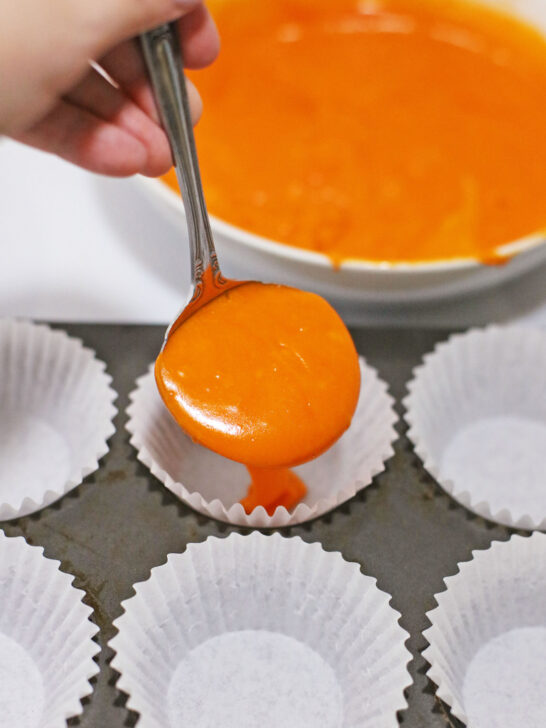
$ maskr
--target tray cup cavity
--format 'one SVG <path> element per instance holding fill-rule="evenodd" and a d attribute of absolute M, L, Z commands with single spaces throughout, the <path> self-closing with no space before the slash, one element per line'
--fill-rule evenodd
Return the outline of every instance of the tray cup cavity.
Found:
<path fill-rule="evenodd" d="M 408 434 L 429 473 L 460 503 L 482 517 L 513 527 L 529 529 L 546 529 L 546 332 L 527 328 L 493 326 L 452 337 L 424 358 L 424 364 L 417 368 L 404 403 L 407 411 L 406 419 L 410 427 Z"/>
<path fill-rule="evenodd" d="M 447 591 L 435 596 L 439 607 L 427 614 L 432 625 L 424 634 L 430 645 L 423 654 L 431 666 L 427 674 L 438 687 L 437 693 L 451 708 L 454 715 L 470 726 L 485 728 L 520 726 L 539 728 L 544 724 L 545 697 L 546 613 L 546 534 L 536 532 L 531 537 L 513 536 L 508 542 L 494 543 L 488 551 L 473 552 L 473 561 L 460 565 L 460 573 L 445 580 Z"/>
<path fill-rule="evenodd" d="M 362 388 L 357 408 L 350 428 L 328 451 L 314 460 L 293 469 L 307 484 L 308 492 L 304 500 L 291 511 L 279 506 L 272 517 L 260 506 L 247 515 L 239 502 L 245 496 L 250 480 L 246 467 L 222 457 L 194 443 L 174 421 L 158 394 L 152 370 L 138 380 L 136 388 L 131 395 L 127 428 L 132 435 L 131 442 L 137 451 L 137 456 L 166 487 L 194 509 L 210 517 L 243 526 L 262 527 L 277 527 L 291 525 L 318 517 L 354 496 L 357 492 L 370 484 L 375 476 L 384 470 L 385 463 L 393 454 L 393 444 L 397 437 L 395 426 L 397 419 L 387 387 L 374 370 L 361 359 Z"/>
<path fill-rule="evenodd" d="M 114 622 L 120 633 L 110 643 L 116 654 L 112 666 L 121 673 L 117 688 L 129 694 L 128 707 L 140 713 L 141 728 L 167 728 L 185 724 L 200 728 L 220 723 L 225 728 L 277 727 L 298 728 L 307 723 L 317 728 L 384 728 L 397 726 L 396 711 L 406 706 L 403 691 L 410 679 L 406 668 L 410 655 L 403 643 L 408 636 L 398 623 L 399 614 L 389 606 L 389 596 L 376 588 L 375 579 L 362 575 L 357 564 L 345 562 L 339 553 L 325 553 L 319 544 L 305 544 L 301 539 L 262 535 L 256 531 L 247 537 L 232 533 L 227 539 L 210 538 L 203 544 L 190 544 L 184 554 L 170 555 L 166 564 L 153 570 L 149 580 L 135 586 L 136 596 L 124 603 L 125 614 Z"/>
<path fill-rule="evenodd" d="M 35 728 L 40 725 L 49 728 L 66 728 L 66 720 L 82 713 L 81 699 L 92 692 L 89 679 L 98 673 L 99 669 L 93 658 L 101 649 L 92 639 L 99 629 L 88 620 L 93 611 L 80 601 L 85 593 L 71 586 L 72 576 L 58 571 L 59 562 L 44 558 L 42 549 L 28 545 L 23 538 L 9 538 L 0 532 L 0 725 L 10 728 Z"/>
<path fill-rule="evenodd" d="M 110 386 L 111 378 L 105 372 L 105 365 L 77 339 L 70 338 L 63 331 L 55 331 L 46 326 L 7 319 L 0 322 L 0 520 L 23 516 L 47 506 L 78 485 L 85 476 L 97 469 L 99 460 L 108 450 L 107 441 L 114 431 L 112 420 L 116 412 L 113 402 L 117 395 Z"/>

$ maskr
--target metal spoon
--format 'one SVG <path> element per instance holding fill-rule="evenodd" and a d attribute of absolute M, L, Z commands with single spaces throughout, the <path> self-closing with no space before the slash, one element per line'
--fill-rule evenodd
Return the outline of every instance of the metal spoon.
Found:
<path fill-rule="evenodd" d="M 245 346 L 229 349 L 234 356 L 214 356 L 215 378 L 221 381 L 214 389 L 206 388 L 198 376 L 194 387 L 184 371 L 185 361 L 189 361 L 190 374 L 207 367 L 198 360 L 202 349 L 191 343 L 180 351 L 175 346 L 177 337 L 183 337 L 185 321 L 203 306 L 232 288 L 251 282 L 225 279 L 221 274 L 212 237 L 202 189 L 183 72 L 177 30 L 171 25 L 164 25 L 141 36 L 143 50 L 161 116 L 171 147 L 186 213 L 192 263 L 193 294 L 189 303 L 167 330 L 162 350 L 156 362 L 155 373 L 160 395 L 176 420 L 194 440 L 226 457 L 259 467 L 279 467 L 302 462 L 320 453 L 340 436 L 347 427 L 357 404 L 360 379 L 358 359 L 350 335 L 334 309 L 317 296 L 281 286 L 262 285 L 269 308 L 274 307 L 270 295 L 273 290 L 281 302 L 298 299 L 288 316 L 263 315 L 256 323 L 256 335 L 245 333 Z M 304 387 L 305 396 L 293 397 L 294 388 L 301 379 L 302 366 L 312 386 L 316 374 L 321 378 L 317 387 Z M 267 382 L 260 380 L 267 360 L 280 362 Z M 247 382 L 255 382 L 260 391 L 260 397 L 238 395 L 247 391 Z M 247 357 L 249 349 L 260 354 L 249 369 Z M 317 322 L 325 345 L 316 347 Z M 308 423 L 294 434 L 293 421 Z M 340 405 L 332 416 L 332 398 Z M 298 352 L 305 343 L 305 358 Z M 218 374 L 224 360 L 227 368 Z M 301 297 L 306 299 L 300 313 Z M 306 325 L 301 324 L 304 309 Z M 206 339 L 211 331 L 205 330 L 203 334 Z M 293 343 L 287 348 L 286 339 Z"/>
<path fill-rule="evenodd" d="M 182 69 L 182 53 L 175 23 L 160 26 L 141 35 L 141 43 L 161 119 L 170 144 L 185 211 L 190 246 L 192 293 L 188 303 L 166 332 L 164 346 L 171 334 L 188 318 L 208 302 L 230 289 L 248 282 L 226 279 L 221 272 L 213 240 L 203 192 L 184 75 Z"/>

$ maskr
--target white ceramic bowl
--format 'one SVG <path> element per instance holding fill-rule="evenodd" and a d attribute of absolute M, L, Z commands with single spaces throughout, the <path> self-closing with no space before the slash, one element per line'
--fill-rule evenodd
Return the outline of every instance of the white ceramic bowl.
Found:
<path fill-rule="evenodd" d="M 539 232 L 517 241 L 508 241 L 496 250 L 500 256 L 514 256 L 507 264 L 488 266 L 473 258 L 444 260 L 416 263 L 396 263 L 348 260 L 335 270 L 327 256 L 263 238 L 211 216 L 211 224 L 222 268 L 229 276 L 283 283 L 314 291 L 325 296 L 340 307 L 378 303 L 404 303 L 462 294 L 482 287 L 493 286 L 533 268 L 540 262 L 546 260 L 546 232 Z M 161 181 L 138 177 L 137 183 L 164 214 L 185 228 L 183 208 L 178 195 Z M 480 4 L 501 8 L 532 24 L 546 35 L 546 3 L 542 0 L 468 0 Z"/>

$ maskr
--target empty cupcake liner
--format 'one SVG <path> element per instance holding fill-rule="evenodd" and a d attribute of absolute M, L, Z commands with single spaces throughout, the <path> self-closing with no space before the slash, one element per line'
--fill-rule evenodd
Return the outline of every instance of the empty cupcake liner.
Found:
<path fill-rule="evenodd" d="M 93 659 L 101 649 L 92 639 L 99 629 L 88 620 L 93 610 L 81 602 L 84 592 L 72 586 L 73 577 L 58 570 L 60 562 L 43 557 L 43 549 L 28 545 L 22 537 L 8 538 L 0 531 L 0 726 L 7 728 L 66 728 L 66 720 L 82 713 L 81 699 L 93 692 L 88 680 L 99 672 L 99 667 Z"/>
<path fill-rule="evenodd" d="M 427 470 L 449 494 L 465 507 L 484 518 L 512 527 L 524 529 L 546 529 L 546 331 L 530 328 L 493 326 L 452 336 L 424 358 L 424 364 L 415 370 L 413 380 L 408 386 L 409 394 L 404 401 L 409 429 L 408 435 Z"/>
<path fill-rule="evenodd" d="M 93 351 L 83 347 L 80 340 L 69 337 L 65 332 L 24 321 L 0 320 L 0 520 L 16 518 L 38 510 L 52 503 L 82 482 L 83 478 L 98 468 L 98 461 L 108 450 L 107 441 L 114 431 L 112 420 L 116 412 L 113 402 L 117 395 L 111 387 L 111 377 L 105 373 L 105 364 L 97 359 Z"/>
<path fill-rule="evenodd" d="M 170 554 L 166 564 L 152 570 L 151 578 L 135 586 L 136 595 L 122 604 L 126 612 L 113 623 L 120 632 L 109 644 L 117 652 L 111 665 L 121 674 L 117 687 L 129 695 L 128 707 L 140 713 L 139 728 L 166 728 L 184 725 L 200 728 L 221 724 L 225 728 L 299 728 L 306 724 L 318 728 L 385 728 L 398 726 L 396 712 L 407 705 L 403 693 L 410 681 L 407 665 L 410 655 L 404 643 L 409 635 L 398 625 L 399 614 L 389 606 L 390 596 L 377 588 L 375 579 L 362 575 L 358 564 L 345 562 L 340 554 L 324 552 L 320 544 L 254 532 L 248 536 L 233 534 L 224 539 L 212 537 L 202 544 L 190 544 L 184 554 Z"/>
<path fill-rule="evenodd" d="M 360 359 L 362 386 L 358 405 L 350 428 L 329 450 L 314 460 L 292 469 L 307 483 L 307 496 L 292 510 L 279 506 L 271 517 L 261 505 L 247 515 L 239 501 L 246 495 L 250 478 L 244 466 L 214 453 L 192 441 L 181 429 L 169 413 L 158 393 L 151 366 L 149 372 L 137 380 L 137 386 L 130 397 L 128 429 L 139 460 L 171 491 L 194 509 L 210 517 L 242 526 L 263 527 L 281 527 L 304 522 L 325 513 L 354 496 L 357 492 L 370 484 L 374 476 L 383 471 L 386 462 L 393 454 L 393 443 L 398 438 L 394 427 L 397 419 L 387 387 L 374 370 Z"/>
<path fill-rule="evenodd" d="M 488 550 L 473 552 L 473 560 L 459 565 L 460 573 L 445 580 L 447 590 L 436 596 L 438 607 L 427 614 L 432 626 L 423 633 L 430 645 L 423 654 L 430 664 L 429 677 L 438 686 L 436 694 L 451 707 L 453 714 L 471 728 L 543 728 L 546 708 L 546 534 L 537 532 L 529 536 L 513 536 L 508 542 L 495 542 Z"/>

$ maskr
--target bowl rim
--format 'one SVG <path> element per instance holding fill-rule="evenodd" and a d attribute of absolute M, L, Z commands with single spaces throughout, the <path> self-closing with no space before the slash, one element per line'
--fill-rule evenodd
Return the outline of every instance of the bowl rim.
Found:
<path fill-rule="evenodd" d="M 408 273 L 412 274 L 443 273 L 491 267 L 491 264 L 474 257 L 454 258 L 444 258 L 421 261 L 397 261 L 393 262 L 351 258 L 344 259 L 338 264 L 334 264 L 329 256 L 264 237 L 227 222 L 213 215 L 209 215 L 212 230 L 226 238 L 244 245 L 257 252 L 316 268 L 357 273 Z M 514 241 L 502 244 L 493 249 L 492 258 L 498 257 L 500 265 L 507 263 L 513 258 L 546 243 L 546 226 L 545 229 L 537 231 Z M 137 175 L 133 178 L 157 198 L 161 198 L 176 216 L 185 215 L 179 196 L 169 185 L 160 178 L 153 178 Z"/>

